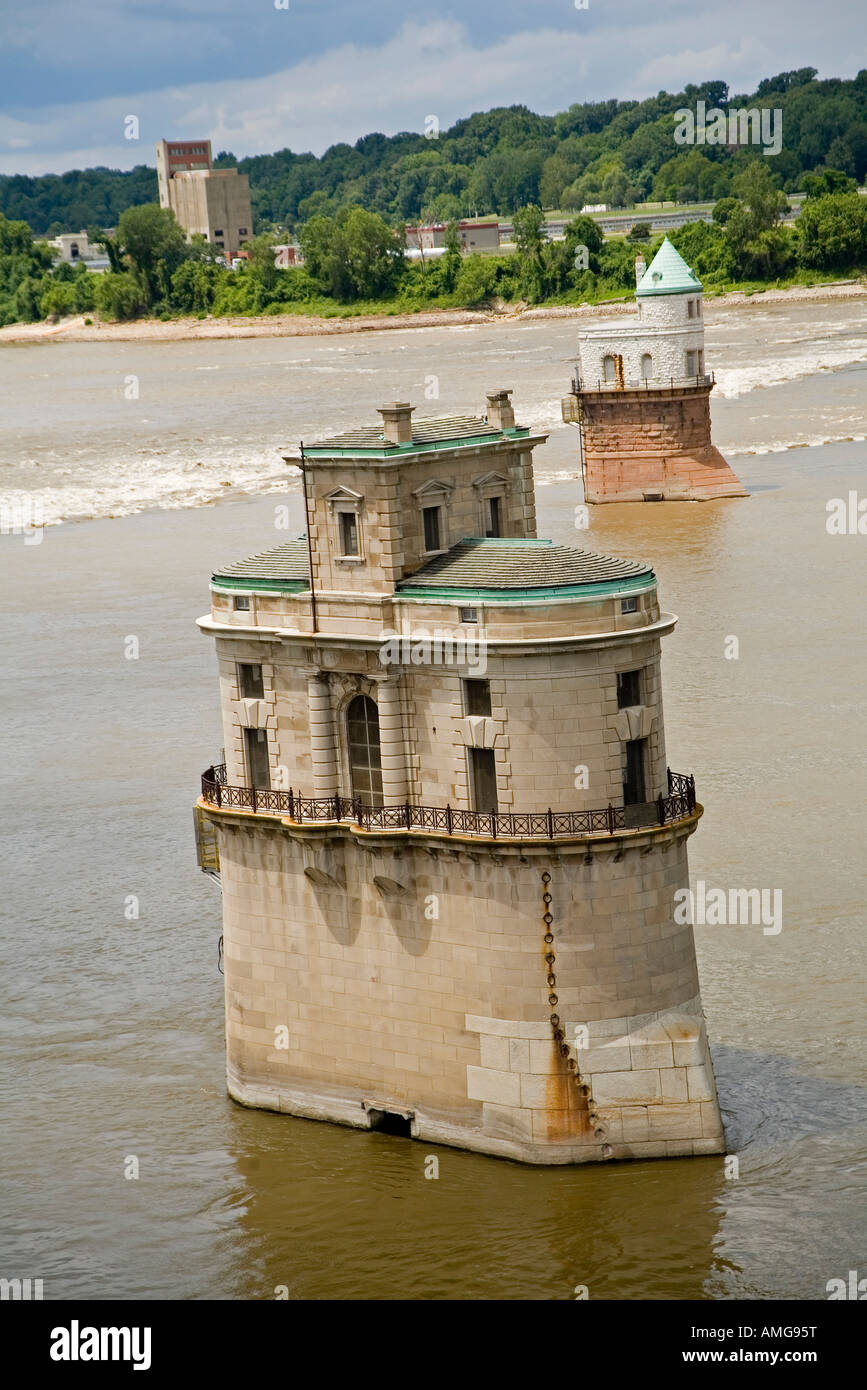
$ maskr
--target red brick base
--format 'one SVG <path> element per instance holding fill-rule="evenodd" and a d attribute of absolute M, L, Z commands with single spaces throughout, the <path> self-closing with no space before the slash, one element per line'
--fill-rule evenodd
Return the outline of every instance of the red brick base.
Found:
<path fill-rule="evenodd" d="M 745 488 L 711 441 L 709 400 L 711 381 L 702 384 L 642 389 L 579 390 L 578 396 L 583 452 L 585 499 L 588 503 L 655 500 L 698 500 L 748 496 Z"/>

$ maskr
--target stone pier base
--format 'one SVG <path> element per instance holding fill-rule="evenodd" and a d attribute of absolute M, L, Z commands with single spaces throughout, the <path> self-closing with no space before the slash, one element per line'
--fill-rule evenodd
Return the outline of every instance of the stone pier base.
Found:
<path fill-rule="evenodd" d="M 588 503 L 667 500 L 697 501 L 749 495 L 718 449 L 711 442 L 709 400 L 712 382 L 698 379 L 696 384 L 655 388 L 581 390 L 578 394 L 578 411 L 582 436 L 585 498 Z"/>

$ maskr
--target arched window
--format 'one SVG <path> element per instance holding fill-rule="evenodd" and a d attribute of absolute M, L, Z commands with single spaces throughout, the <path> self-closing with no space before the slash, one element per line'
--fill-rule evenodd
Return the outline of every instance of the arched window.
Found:
<path fill-rule="evenodd" d="M 643 380 L 648 380 L 652 378 L 653 374 L 653 364 L 651 354 L 646 353 L 641 356 L 641 376 Z"/>
<path fill-rule="evenodd" d="M 366 695 L 358 695 L 352 699 L 346 711 L 349 761 L 353 797 L 359 798 L 368 805 L 381 806 L 383 801 L 381 756 L 378 711 L 376 703 Z"/>
<path fill-rule="evenodd" d="M 603 379 L 607 382 L 613 382 L 615 379 L 615 364 L 613 355 L 605 355 L 603 359 Z"/>

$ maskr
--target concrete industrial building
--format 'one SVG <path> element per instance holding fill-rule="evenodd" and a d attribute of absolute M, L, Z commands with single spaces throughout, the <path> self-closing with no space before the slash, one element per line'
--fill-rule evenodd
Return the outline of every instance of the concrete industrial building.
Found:
<path fill-rule="evenodd" d="M 160 206 L 172 209 L 178 222 L 185 230 L 188 240 L 195 234 L 203 235 L 224 254 L 228 263 L 237 254 L 242 244 L 252 239 L 253 229 L 249 177 L 232 168 L 214 170 L 212 162 L 210 141 L 171 142 L 162 140 L 156 146 Z"/>
<path fill-rule="evenodd" d="M 479 222 L 468 220 L 463 220 L 455 223 L 462 253 L 469 254 L 477 252 L 498 250 L 500 245 L 500 230 L 498 221 Z M 424 251 L 445 249 L 448 223 L 406 226 L 406 240 L 408 248 Z"/>
<path fill-rule="evenodd" d="M 573 392 L 563 400 L 563 420 L 580 425 L 585 500 L 590 503 L 654 500 L 701 500 L 748 495 L 721 453 L 712 445 L 709 398 L 715 382 L 705 368 L 703 294 L 701 282 L 666 237 L 649 267 L 639 255 L 636 264 L 638 318 L 603 321 L 579 332 L 577 369 Z"/>
<path fill-rule="evenodd" d="M 674 894 L 688 885 L 687 842 L 701 815 L 692 778 L 667 771 L 659 648 L 677 619 L 661 609 L 651 567 L 537 539 L 532 452 L 546 437 L 516 424 L 508 391 L 494 391 L 482 416 L 416 420 L 408 403 L 383 405 L 380 424 L 361 426 L 285 458 L 302 468 L 309 535 L 216 570 L 202 631 L 216 639 L 226 763 L 206 770 L 196 811 L 200 865 L 222 883 L 228 1090 L 241 1104 L 368 1128 L 393 1127 L 420 1139 L 543 1164 L 720 1153 L 724 1140 L 700 1000 L 692 927 L 677 920 Z"/>

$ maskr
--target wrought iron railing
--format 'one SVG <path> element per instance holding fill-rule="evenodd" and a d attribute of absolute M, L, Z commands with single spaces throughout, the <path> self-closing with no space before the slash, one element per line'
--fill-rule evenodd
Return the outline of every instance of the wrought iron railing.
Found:
<path fill-rule="evenodd" d="M 637 805 L 623 805 L 576 811 L 553 810 L 488 813 L 449 807 L 417 806 L 410 803 L 373 807 L 358 799 L 335 796 L 311 799 L 289 791 L 227 785 L 225 765 L 209 768 L 202 776 L 201 791 L 203 802 L 221 809 L 236 809 L 283 816 L 298 823 L 352 821 L 365 830 L 425 830 L 449 835 L 550 840 L 559 837 L 576 837 L 663 825 L 686 818 L 696 810 L 694 776 L 667 771 L 668 795 Z"/>
<path fill-rule="evenodd" d="M 582 379 L 576 374 L 573 378 L 573 393 L 584 390 L 607 391 L 651 389 L 670 389 L 711 385 L 715 385 L 715 373 L 711 372 L 688 376 L 665 376 L 617 381 L 597 378 L 595 383 L 588 379 Z"/>

